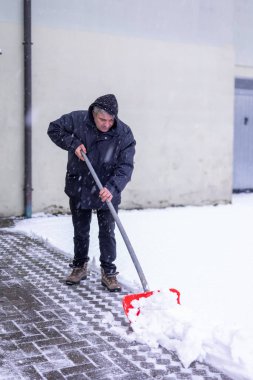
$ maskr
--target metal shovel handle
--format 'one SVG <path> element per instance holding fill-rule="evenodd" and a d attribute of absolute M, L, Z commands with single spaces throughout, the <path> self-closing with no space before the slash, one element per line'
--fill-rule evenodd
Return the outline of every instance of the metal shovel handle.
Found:
<path fill-rule="evenodd" d="M 148 284 L 140 264 L 133 248 L 125 230 L 111 201 L 107 200 L 106 202 L 109 209 L 116 223 L 124 241 L 135 267 L 138 274 L 144 291 L 149 291 L 149 289 Z M 100 191 L 103 187 L 104 187 L 100 181 L 90 161 L 87 156 L 84 152 L 81 152 L 86 164 L 88 167 Z"/>

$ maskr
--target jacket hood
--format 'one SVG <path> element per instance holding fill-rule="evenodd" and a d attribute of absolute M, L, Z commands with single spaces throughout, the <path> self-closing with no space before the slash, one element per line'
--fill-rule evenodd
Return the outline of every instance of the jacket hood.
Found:
<path fill-rule="evenodd" d="M 111 115 L 117 117 L 118 113 L 118 103 L 116 98 L 115 95 L 111 94 L 107 94 L 97 98 L 90 106 L 88 111 L 92 111 L 95 106 L 96 106 L 102 109 Z"/>

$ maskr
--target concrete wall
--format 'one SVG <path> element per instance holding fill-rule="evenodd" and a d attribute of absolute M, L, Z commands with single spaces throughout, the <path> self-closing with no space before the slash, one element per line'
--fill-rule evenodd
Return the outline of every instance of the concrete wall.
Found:
<path fill-rule="evenodd" d="M 13 1 L 12 14 L 12 20 L 8 17 L 4 18 L 3 10 L 7 10 L 7 6 L 9 2 L 4 2 L 0 1 L 0 48 L 3 52 L 0 56 L 0 129 L 1 133 L 0 146 L 0 216 L 7 215 L 20 215 L 23 211 L 23 150 L 23 123 L 22 119 L 23 111 L 23 66 L 22 53 L 23 49 L 22 40 L 22 13 L 21 2 Z"/>
<path fill-rule="evenodd" d="M 53 205 L 67 207 L 68 200 L 63 191 L 67 154 L 51 143 L 46 134 L 49 121 L 75 109 L 85 109 L 96 97 L 112 91 L 119 98 L 119 117 L 131 126 L 137 141 L 136 165 L 132 181 L 124 192 L 122 207 L 162 207 L 170 205 L 201 204 L 229 202 L 231 198 L 232 182 L 233 98 L 234 66 L 235 62 L 233 42 L 233 2 L 226 0 L 221 2 L 194 0 L 189 1 L 141 0 L 122 2 L 114 0 L 71 0 L 35 0 L 33 6 L 33 212 L 44 210 Z M 0 6 L 5 12 L 0 25 L 2 55 L 0 59 L 1 71 L 1 104 L 0 125 L 4 127 L 6 138 L 0 152 L 1 162 L 0 215 L 22 214 L 23 184 L 22 79 L 22 12 L 21 1 L 0 0 Z"/>
<path fill-rule="evenodd" d="M 252 0 L 234 0 L 234 37 L 235 55 L 235 59 L 236 65 L 249 67 L 253 67 L 253 52 L 252 48 L 253 42 L 253 4 Z"/>
<path fill-rule="evenodd" d="M 250 0 L 235 0 L 234 5 L 235 5 L 234 12 L 234 36 L 235 58 L 235 77 L 242 78 L 253 78 L 253 49 L 251 48 L 253 44 L 253 2 Z"/>

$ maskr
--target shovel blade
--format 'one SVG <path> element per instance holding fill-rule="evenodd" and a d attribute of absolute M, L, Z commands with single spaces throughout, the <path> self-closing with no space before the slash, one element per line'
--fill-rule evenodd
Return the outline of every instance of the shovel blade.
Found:
<path fill-rule="evenodd" d="M 124 311 L 125 311 L 126 316 L 128 316 L 129 310 L 133 308 L 132 303 L 132 301 L 141 299 L 142 298 L 147 298 L 153 295 L 154 291 L 148 291 L 146 292 L 134 294 L 130 294 L 125 296 L 122 301 Z M 169 291 L 177 294 L 177 303 L 180 304 L 180 293 L 177 289 L 171 288 L 170 287 Z M 140 310 L 138 310 L 136 315 L 138 316 L 140 314 Z"/>

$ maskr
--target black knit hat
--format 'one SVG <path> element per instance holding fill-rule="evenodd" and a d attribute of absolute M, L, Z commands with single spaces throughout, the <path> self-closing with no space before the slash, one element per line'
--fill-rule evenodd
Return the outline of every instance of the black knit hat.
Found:
<path fill-rule="evenodd" d="M 117 117 L 118 111 L 118 103 L 116 98 L 115 95 L 111 94 L 106 94 L 108 95 L 104 95 L 96 99 L 92 105 L 93 109 L 96 106 L 102 109 L 111 115 Z"/>

